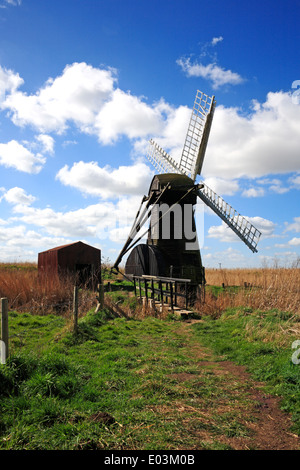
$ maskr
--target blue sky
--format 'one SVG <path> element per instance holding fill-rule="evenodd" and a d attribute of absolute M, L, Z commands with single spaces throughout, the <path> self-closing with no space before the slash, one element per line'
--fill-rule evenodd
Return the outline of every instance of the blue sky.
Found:
<path fill-rule="evenodd" d="M 0 261 L 37 261 L 38 252 L 60 245 L 80 240 L 100 248 L 104 257 L 114 261 L 123 245 L 143 195 L 147 194 L 154 170 L 145 157 L 148 141 L 151 137 L 176 159 L 181 153 L 194 99 L 197 89 L 216 97 L 217 104 L 200 181 L 205 182 L 262 231 L 257 253 L 253 254 L 220 220 L 199 202 L 197 209 L 197 225 L 203 263 L 206 267 L 256 267 L 277 264 L 289 267 L 300 258 L 300 217 L 299 208 L 300 174 L 299 141 L 300 133 L 299 0 L 274 1 L 170 0 L 0 0 Z"/>

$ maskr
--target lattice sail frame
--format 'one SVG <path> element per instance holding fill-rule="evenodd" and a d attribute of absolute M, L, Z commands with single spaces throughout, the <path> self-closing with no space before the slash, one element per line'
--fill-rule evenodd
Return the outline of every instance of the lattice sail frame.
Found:
<path fill-rule="evenodd" d="M 261 235 L 261 232 L 243 216 L 234 209 L 220 196 L 211 189 L 204 183 L 201 183 L 201 189 L 198 189 L 197 193 L 200 198 L 204 202 L 229 226 L 250 249 L 253 252 L 257 252 L 257 245 Z"/>
<path fill-rule="evenodd" d="M 209 135 L 215 106 L 215 101 L 214 96 L 210 97 L 206 95 L 198 90 L 194 104 L 180 162 L 179 164 L 165 151 L 156 143 L 151 138 L 148 150 L 147 157 L 154 167 L 159 173 L 177 173 L 189 176 L 194 182 L 197 175 L 201 173 L 204 157 Z M 204 183 L 198 184 L 197 194 L 236 234 L 253 252 L 257 252 L 257 245 L 261 235 L 261 232 L 243 216 L 235 210 Z"/>
<path fill-rule="evenodd" d="M 159 174 L 166 173 L 172 173 L 187 174 L 182 170 L 181 170 L 176 161 L 165 151 L 156 143 L 151 139 L 149 143 L 147 158 L 152 164 Z"/>
<path fill-rule="evenodd" d="M 209 96 L 198 90 L 196 95 L 183 149 L 179 166 L 194 182 L 198 173 L 200 176 L 204 158 L 209 135 L 216 102 L 214 96 Z"/>

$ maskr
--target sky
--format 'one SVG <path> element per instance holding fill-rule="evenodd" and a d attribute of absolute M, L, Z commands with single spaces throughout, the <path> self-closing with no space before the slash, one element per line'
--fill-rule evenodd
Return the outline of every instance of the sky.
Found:
<path fill-rule="evenodd" d="M 38 252 L 79 240 L 101 249 L 103 260 L 114 262 L 126 239 L 143 196 L 147 194 L 155 170 L 146 157 L 149 139 L 153 139 L 176 160 L 180 157 L 196 92 L 200 90 L 216 99 L 216 107 L 202 172 L 195 182 L 203 181 L 263 232 L 255 254 L 200 200 L 196 208 L 197 229 L 203 265 L 208 268 L 258 268 L 268 266 L 299 266 L 300 254 L 300 119 L 299 0 L 260 1 L 180 0 L 0 0 L 0 262 L 37 261 Z"/>

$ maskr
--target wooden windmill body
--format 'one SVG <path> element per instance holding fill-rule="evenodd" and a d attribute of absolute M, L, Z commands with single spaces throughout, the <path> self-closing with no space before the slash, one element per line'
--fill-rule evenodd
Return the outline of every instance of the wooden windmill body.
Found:
<path fill-rule="evenodd" d="M 198 197 L 216 213 L 241 239 L 253 252 L 257 252 L 257 244 L 261 234 L 257 229 L 204 183 L 195 184 L 196 176 L 201 174 L 202 167 L 215 107 L 215 98 L 198 91 L 197 92 L 180 161 L 179 164 L 157 144 L 151 139 L 147 157 L 157 171 L 151 182 L 148 195 L 143 198 L 128 238 L 115 263 L 114 268 L 118 267 L 124 255 L 131 250 L 125 265 L 125 275 L 130 276 L 141 276 L 145 275 L 189 279 L 191 288 L 196 292 L 197 288 L 205 283 L 205 277 L 197 237 L 194 210 Z M 141 229 L 150 217 L 150 226 L 143 234 L 136 239 Z M 147 234 L 147 243 L 137 243 Z"/>

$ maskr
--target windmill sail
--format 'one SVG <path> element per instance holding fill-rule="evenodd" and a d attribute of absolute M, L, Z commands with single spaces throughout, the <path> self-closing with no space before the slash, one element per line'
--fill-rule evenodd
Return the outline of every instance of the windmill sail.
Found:
<path fill-rule="evenodd" d="M 228 225 L 253 252 L 257 252 L 257 245 L 262 232 L 257 229 L 243 216 L 235 210 L 211 189 L 203 183 L 198 186 L 204 186 L 197 191 L 199 197 Z"/>
<path fill-rule="evenodd" d="M 196 96 L 184 145 L 180 162 L 179 164 L 166 152 L 156 143 L 151 138 L 147 156 L 148 160 L 150 161 L 159 173 L 175 173 L 187 175 L 194 181 L 201 172 L 212 121 L 216 102 L 214 96 L 209 97 L 198 90 Z M 257 252 L 257 246 L 261 232 L 252 225 L 245 217 L 241 215 L 205 184 L 202 183 L 197 186 L 197 194 L 239 237 L 253 252 Z"/>
<path fill-rule="evenodd" d="M 173 173 L 186 174 L 183 170 L 182 171 L 174 159 L 156 143 L 151 139 L 149 142 L 148 152 L 146 155 L 148 159 L 152 164 L 159 174 L 166 173 Z"/>
<path fill-rule="evenodd" d="M 179 167 L 186 174 L 194 181 L 201 172 L 209 135 L 215 107 L 215 100 L 214 96 L 210 97 L 198 90 L 196 96 L 188 128 L 180 162 Z"/>
<path fill-rule="evenodd" d="M 210 97 L 206 95 L 198 90 L 196 96 L 186 136 L 181 157 L 179 164 L 163 149 L 151 139 L 147 155 L 148 159 L 159 173 L 168 173 L 172 172 L 187 175 L 194 181 L 201 172 L 214 112 L 216 102 L 214 96 Z"/>

